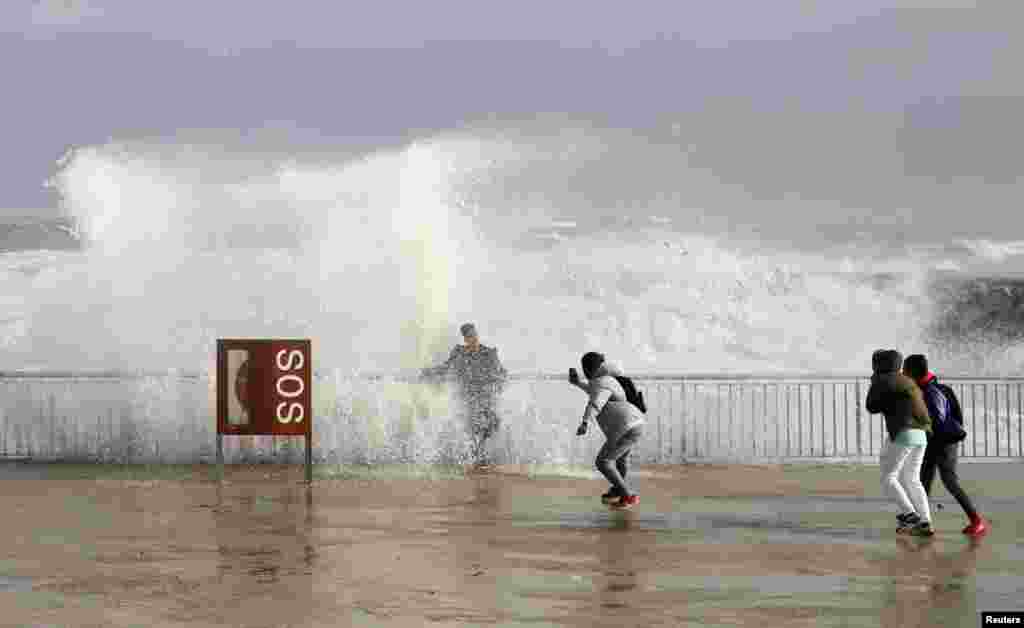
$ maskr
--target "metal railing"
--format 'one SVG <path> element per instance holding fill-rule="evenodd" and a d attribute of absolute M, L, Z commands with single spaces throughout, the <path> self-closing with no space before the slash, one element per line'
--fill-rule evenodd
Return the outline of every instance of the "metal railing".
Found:
<path fill-rule="evenodd" d="M 741 376 L 699 375 L 691 376 L 639 376 L 634 378 L 645 393 L 652 436 L 658 440 L 658 459 L 674 460 L 676 445 L 684 458 L 834 458 L 861 459 L 879 456 L 886 436 L 883 416 L 869 414 L 863 406 L 871 379 L 857 376 Z M 965 458 L 1024 457 L 1024 377 L 992 378 L 947 377 L 941 380 L 952 388 L 961 403 L 967 438 L 960 443 L 959 454 Z"/>
<path fill-rule="evenodd" d="M 644 394 L 648 406 L 646 434 L 637 454 L 649 462 L 676 463 L 694 460 L 833 459 L 866 459 L 878 457 L 886 436 L 882 416 L 867 414 L 864 405 L 870 378 L 856 375 L 810 375 L 804 376 L 696 374 L 690 375 L 646 374 L 632 376 Z M 157 451 L 201 447 L 206 451 L 214 433 L 209 375 L 203 373 L 45 372 L 0 372 L 0 451 L 3 455 L 104 451 L 105 447 L 130 447 L 133 437 Z M 580 392 L 565 384 L 566 375 L 516 374 L 506 389 L 503 415 L 504 446 L 510 451 L 525 451 L 528 441 L 565 439 L 549 446 L 582 463 L 600 443 L 595 438 L 582 453 L 569 434 L 582 412 Z M 943 377 L 960 399 L 968 436 L 959 446 L 963 458 L 1024 458 L 1024 377 L 987 378 Z M 316 411 L 313 446 L 337 456 L 352 421 L 352 410 L 343 406 L 360 394 L 371 399 L 389 383 L 415 381 L 413 375 L 317 373 L 315 379 L 333 401 L 329 409 Z M 347 382 L 345 395 L 332 397 L 340 382 Z M 384 408 L 380 413 L 402 414 Z"/>

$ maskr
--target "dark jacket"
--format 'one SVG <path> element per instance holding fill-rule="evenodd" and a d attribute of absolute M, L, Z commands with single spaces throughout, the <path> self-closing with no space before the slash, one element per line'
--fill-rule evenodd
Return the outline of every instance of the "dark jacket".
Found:
<path fill-rule="evenodd" d="M 935 422 L 940 422 L 945 420 L 949 415 L 949 402 L 945 395 L 937 385 L 937 379 L 934 374 L 930 373 L 927 376 L 918 382 L 922 392 L 929 414 Z"/>
<path fill-rule="evenodd" d="M 906 429 L 916 428 L 932 433 L 931 419 L 921 391 L 916 382 L 899 371 L 902 357 L 896 350 L 876 352 L 873 358 L 873 373 L 865 405 L 869 413 L 883 413 L 887 431 L 891 440 L 895 440 L 898 434 Z"/>
<path fill-rule="evenodd" d="M 471 351 L 463 345 L 456 345 L 452 350 L 447 360 L 442 364 L 436 367 L 423 370 L 426 375 L 454 377 L 463 388 L 472 390 L 487 389 L 499 392 L 507 380 L 508 374 L 500 361 L 497 348 L 480 345 L 477 351 Z"/>

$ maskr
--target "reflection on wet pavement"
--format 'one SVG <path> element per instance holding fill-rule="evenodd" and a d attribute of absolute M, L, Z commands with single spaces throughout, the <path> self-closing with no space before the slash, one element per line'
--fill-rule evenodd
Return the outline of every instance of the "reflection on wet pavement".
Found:
<path fill-rule="evenodd" d="M 6 576 L 0 575 L 0 592 L 7 592 L 30 591 L 33 585 L 33 578 L 14 576 Z"/>
<path fill-rule="evenodd" d="M 952 516 L 936 522 L 940 532 L 933 540 L 898 537 L 884 501 L 855 497 L 766 496 L 742 498 L 685 497 L 670 483 L 650 484 L 638 509 L 617 513 L 599 504 L 597 482 L 490 475 L 447 480 L 325 481 L 306 488 L 289 481 L 117 483 L 78 481 L 17 480 L 3 484 L 8 533 L 0 546 L 0 603 L 15 625 L 342 626 L 570 625 L 591 626 L 969 626 L 980 609 L 1011 609 L 1021 604 L 1024 582 L 1017 528 L 1021 521 L 1020 502 L 1004 498 L 993 533 L 977 542 L 962 537 Z"/>

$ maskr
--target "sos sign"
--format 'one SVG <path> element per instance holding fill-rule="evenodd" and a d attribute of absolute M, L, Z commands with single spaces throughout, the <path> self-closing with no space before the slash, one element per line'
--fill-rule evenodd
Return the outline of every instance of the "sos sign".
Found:
<path fill-rule="evenodd" d="M 312 412 L 311 399 L 311 344 L 309 340 L 273 339 L 218 339 L 217 344 L 217 399 L 218 433 L 240 435 L 311 435 Z"/>

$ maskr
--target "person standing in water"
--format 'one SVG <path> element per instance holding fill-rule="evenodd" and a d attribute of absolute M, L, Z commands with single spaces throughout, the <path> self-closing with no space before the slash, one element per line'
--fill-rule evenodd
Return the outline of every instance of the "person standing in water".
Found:
<path fill-rule="evenodd" d="M 569 382 L 587 393 L 589 398 L 577 435 L 581 436 L 586 433 L 590 421 L 595 419 L 607 438 L 594 461 L 597 468 L 612 486 L 609 492 L 602 495 L 602 501 L 619 508 L 629 508 L 639 503 L 639 496 L 630 490 L 626 482 L 629 454 L 642 436 L 645 419 L 641 410 L 627 400 L 626 391 L 615 377 L 622 377 L 622 372 L 614 365 L 607 362 L 601 353 L 590 352 L 582 356 L 581 365 L 588 383 L 582 384 L 574 368 L 569 370 Z"/>
<path fill-rule="evenodd" d="M 508 374 L 499 359 L 497 348 L 481 345 L 475 324 L 465 323 L 460 328 L 465 344 L 455 346 L 446 361 L 440 365 L 424 369 L 422 373 L 424 377 L 448 376 L 453 378 L 457 384 L 460 401 L 472 444 L 471 456 L 478 467 L 486 467 L 490 463 L 486 450 L 487 441 L 500 430 L 501 420 L 497 408 Z"/>
<path fill-rule="evenodd" d="M 865 406 L 871 414 L 883 413 L 889 438 L 881 455 L 882 488 L 900 507 L 897 532 L 923 536 L 933 536 L 928 498 L 920 477 L 920 473 L 931 428 L 931 418 L 920 390 L 915 382 L 901 372 L 902 356 L 897 350 L 877 350 L 872 357 L 873 372 Z"/>

